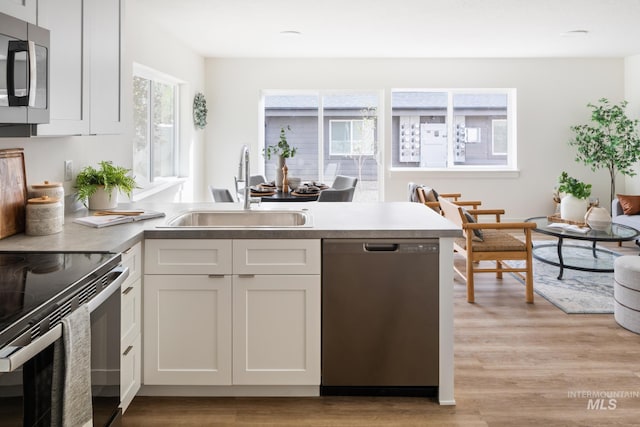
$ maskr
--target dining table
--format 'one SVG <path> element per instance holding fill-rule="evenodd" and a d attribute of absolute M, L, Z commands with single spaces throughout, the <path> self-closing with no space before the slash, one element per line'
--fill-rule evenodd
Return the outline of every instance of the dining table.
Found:
<path fill-rule="evenodd" d="M 317 201 L 320 193 L 305 194 L 301 194 L 290 192 L 276 191 L 272 193 L 251 193 L 251 197 L 259 197 L 262 202 L 304 202 Z"/>
<path fill-rule="evenodd" d="M 290 191 L 286 192 L 265 186 L 260 185 L 251 188 L 251 197 L 260 198 L 261 202 L 304 202 L 317 201 L 322 190 L 323 190 L 329 187 L 325 185 L 319 185 L 319 191 L 313 192 L 302 192 Z"/>

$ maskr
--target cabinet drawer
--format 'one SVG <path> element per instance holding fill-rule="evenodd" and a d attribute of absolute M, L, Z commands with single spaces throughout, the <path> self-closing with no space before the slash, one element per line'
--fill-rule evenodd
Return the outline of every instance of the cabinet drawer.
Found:
<path fill-rule="evenodd" d="M 144 255 L 145 259 L 144 269 L 146 274 L 232 274 L 232 245 L 231 240 L 191 239 L 146 239 Z"/>
<path fill-rule="evenodd" d="M 314 239 L 257 239 L 233 240 L 233 274 L 320 274 L 321 268 L 321 247 L 320 240 Z"/>
<path fill-rule="evenodd" d="M 129 275 L 127 279 L 129 281 L 133 281 L 141 277 L 142 273 L 142 243 L 138 243 L 122 253 L 122 262 L 123 266 L 129 268 Z M 127 286 L 124 284 L 123 288 Z"/>
<path fill-rule="evenodd" d="M 120 389 L 121 407 L 124 413 L 131 402 L 139 390 L 141 383 L 141 336 L 137 335 L 131 344 L 124 348 L 121 354 L 121 372 Z"/>
<path fill-rule="evenodd" d="M 129 345 L 133 338 L 141 333 L 141 277 L 132 282 L 128 281 L 122 288 L 121 293 L 121 340 L 123 347 Z"/>

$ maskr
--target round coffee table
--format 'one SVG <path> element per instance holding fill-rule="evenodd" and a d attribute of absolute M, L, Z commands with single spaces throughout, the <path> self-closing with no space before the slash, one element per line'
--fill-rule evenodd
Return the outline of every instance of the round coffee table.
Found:
<path fill-rule="evenodd" d="M 595 272 L 613 272 L 613 261 L 618 255 L 611 251 L 595 246 L 599 242 L 618 242 L 636 240 L 640 235 L 640 231 L 628 226 L 613 223 L 604 230 L 596 230 L 587 228 L 582 231 L 572 230 L 567 224 L 550 221 L 547 217 L 534 217 L 526 220 L 526 222 L 534 222 L 537 227 L 533 230 L 540 233 L 553 236 L 558 239 L 556 244 L 544 244 L 536 245 L 533 249 L 533 257 L 542 262 L 560 267 L 558 279 L 562 279 L 564 268 L 576 270 Z M 591 246 L 563 244 L 564 239 L 593 242 Z"/>

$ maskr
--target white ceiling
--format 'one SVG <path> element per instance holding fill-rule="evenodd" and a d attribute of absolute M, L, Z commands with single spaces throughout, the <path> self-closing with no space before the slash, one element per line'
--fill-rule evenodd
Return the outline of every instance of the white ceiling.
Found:
<path fill-rule="evenodd" d="M 145 17 L 154 20 L 205 57 L 427 58 L 462 57 L 620 57 L 640 54 L 640 0 L 127 0 L 143 6 Z M 562 36 L 562 32 L 588 30 L 586 37 Z M 282 35 L 281 31 L 300 31 L 300 36 Z"/>

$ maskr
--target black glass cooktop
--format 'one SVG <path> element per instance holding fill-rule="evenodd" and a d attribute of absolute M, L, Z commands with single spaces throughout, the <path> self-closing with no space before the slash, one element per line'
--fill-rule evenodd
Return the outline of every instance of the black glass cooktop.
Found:
<path fill-rule="evenodd" d="M 99 277 L 117 265 L 120 259 L 119 254 L 107 253 L 72 253 L 16 252 L 14 253 L 0 253 L 0 336 L 10 328 L 14 329 L 17 322 L 28 322 L 30 318 L 37 317 L 39 311 L 46 310 L 48 305 L 65 299 L 73 289 L 80 284 Z M 0 346 L 5 343 L 0 342 Z"/>

